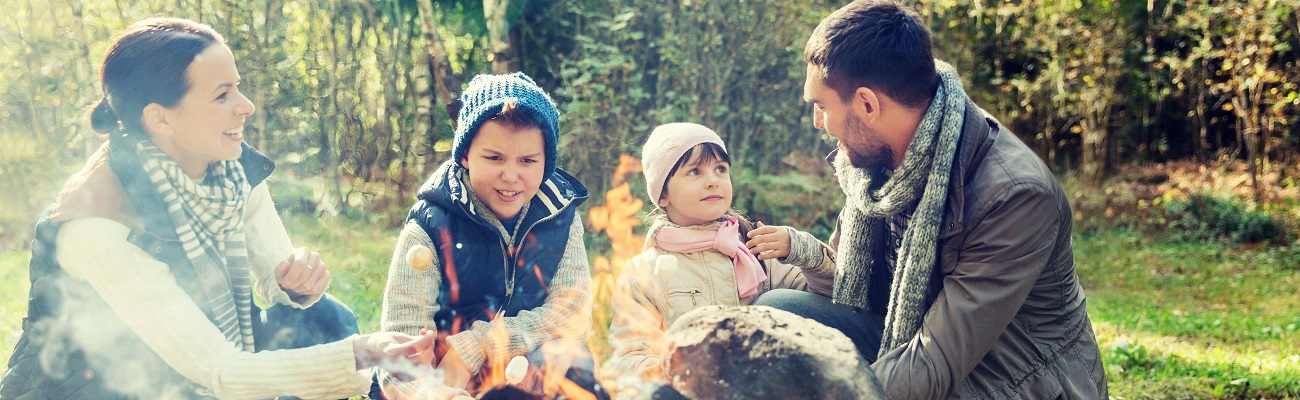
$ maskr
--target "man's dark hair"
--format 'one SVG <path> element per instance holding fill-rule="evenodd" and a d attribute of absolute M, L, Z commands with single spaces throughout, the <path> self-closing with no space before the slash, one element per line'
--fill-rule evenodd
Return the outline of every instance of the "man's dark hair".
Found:
<path fill-rule="evenodd" d="M 804 54 L 806 62 L 821 69 L 825 85 L 835 90 L 843 101 L 849 99 L 858 87 L 867 87 L 881 92 L 906 107 L 923 110 L 929 104 L 937 87 L 938 79 L 931 48 L 931 34 L 926 25 L 915 12 L 891 0 L 859 0 L 846 5 L 822 20 L 805 45 Z"/>

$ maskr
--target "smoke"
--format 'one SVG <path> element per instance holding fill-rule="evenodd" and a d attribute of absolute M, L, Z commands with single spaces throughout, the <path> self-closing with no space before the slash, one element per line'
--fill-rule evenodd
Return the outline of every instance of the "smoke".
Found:
<path fill-rule="evenodd" d="M 43 279 L 42 284 L 33 286 L 34 295 L 53 300 L 59 309 L 53 316 L 37 321 L 32 328 L 33 332 L 45 332 L 36 344 L 40 349 L 38 359 L 43 370 L 54 378 L 83 379 L 88 382 L 97 381 L 103 388 L 126 397 L 141 398 L 193 398 L 194 392 L 184 379 L 138 339 L 86 282 L 76 279 L 64 277 L 56 280 Z"/>

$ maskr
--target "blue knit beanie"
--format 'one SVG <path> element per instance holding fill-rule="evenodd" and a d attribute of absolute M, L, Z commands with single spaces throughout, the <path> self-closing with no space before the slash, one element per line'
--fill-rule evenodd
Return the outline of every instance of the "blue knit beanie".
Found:
<path fill-rule="evenodd" d="M 544 140 L 545 152 L 544 179 L 550 177 L 555 170 L 558 138 L 558 110 L 548 95 L 530 78 L 521 72 L 509 74 L 497 75 L 482 74 L 475 76 L 469 83 L 461 96 L 462 107 L 459 114 L 452 148 L 453 156 L 457 163 L 466 155 L 471 143 L 482 124 L 499 113 L 507 101 L 513 100 L 517 109 L 527 112 L 539 125 Z"/>

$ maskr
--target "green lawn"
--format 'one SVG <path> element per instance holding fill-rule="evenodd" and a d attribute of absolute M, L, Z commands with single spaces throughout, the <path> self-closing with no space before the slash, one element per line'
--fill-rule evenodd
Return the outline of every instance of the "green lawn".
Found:
<path fill-rule="evenodd" d="M 21 318 L 26 315 L 27 304 L 26 300 L 29 288 L 27 266 L 30 255 L 30 250 L 0 251 L 0 361 L 0 368 L 7 368 L 7 362 L 20 336 Z"/>
<path fill-rule="evenodd" d="M 1123 231 L 1076 235 L 1075 252 L 1079 271 L 1089 296 L 1089 312 L 1102 345 L 1112 397 L 1121 398 L 1300 398 L 1300 284 L 1300 253 L 1290 249 L 1259 247 L 1229 248 L 1219 244 L 1152 242 L 1138 233 Z"/>
<path fill-rule="evenodd" d="M 1079 270 L 1089 297 L 1089 311 L 1101 344 L 1113 398 L 1300 398 L 1300 288 L 1300 251 L 1256 246 L 1236 248 L 1215 244 L 1154 241 L 1136 232 L 1105 231 L 1098 233 L 1076 233 L 1075 250 Z M 285 222 L 299 243 L 319 250 L 334 273 L 330 292 L 354 308 L 363 331 L 377 330 L 386 270 L 398 230 L 365 222 L 292 216 Z M 27 251 L 0 252 L 0 282 L 7 286 L 0 290 L 0 334 L 4 337 L 2 361 L 17 338 L 19 321 L 25 310 Z"/>

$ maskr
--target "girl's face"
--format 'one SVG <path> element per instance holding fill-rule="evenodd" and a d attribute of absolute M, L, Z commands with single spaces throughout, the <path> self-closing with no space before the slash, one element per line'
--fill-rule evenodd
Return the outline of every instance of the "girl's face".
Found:
<path fill-rule="evenodd" d="M 471 186 L 476 196 L 489 207 L 497 218 L 503 221 L 516 217 L 524 205 L 536 195 L 542 182 L 545 169 L 545 143 L 540 129 L 536 127 L 511 128 L 490 119 L 481 125 L 460 163 L 468 170 Z"/>
<path fill-rule="evenodd" d="M 669 177 L 663 197 L 660 201 L 660 205 L 665 211 L 669 219 L 676 224 L 686 226 L 710 223 L 720 218 L 731 208 L 733 191 L 730 176 L 730 164 L 716 157 L 705 157 L 705 148 L 698 146 L 691 151 L 690 159 L 681 165 L 673 175 Z"/>
<path fill-rule="evenodd" d="M 186 71 L 191 87 L 174 108 L 166 108 L 153 103 L 149 107 L 157 107 L 157 120 L 146 124 L 151 127 L 151 138 L 156 145 L 175 160 L 188 175 L 194 178 L 202 177 L 208 164 L 212 162 L 237 160 L 242 154 L 243 130 L 246 118 L 255 112 L 255 105 L 239 91 L 240 76 L 236 68 L 233 54 L 225 44 L 218 43 L 210 46 L 197 55 Z M 150 118 L 148 110 L 145 118 Z"/>

